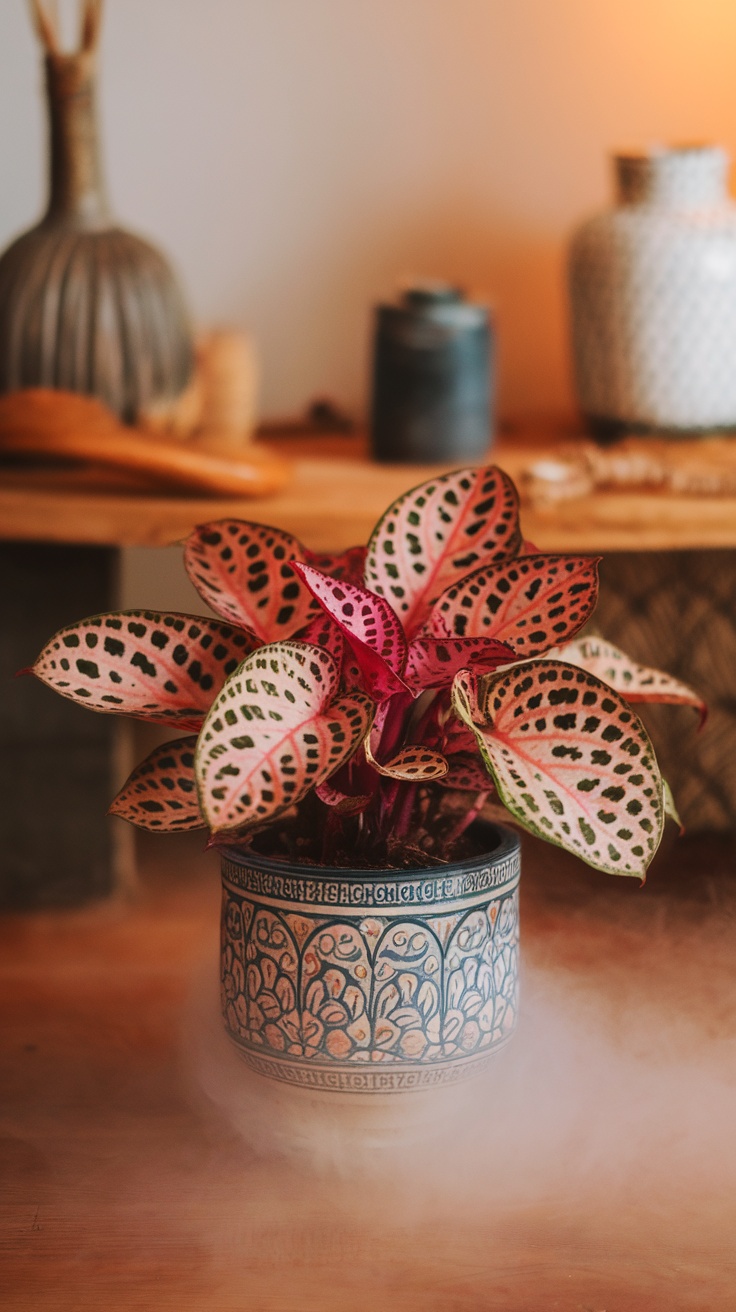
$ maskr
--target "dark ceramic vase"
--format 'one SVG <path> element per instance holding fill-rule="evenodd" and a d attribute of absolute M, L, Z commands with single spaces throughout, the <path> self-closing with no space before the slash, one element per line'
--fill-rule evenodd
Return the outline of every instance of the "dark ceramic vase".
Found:
<path fill-rule="evenodd" d="M 485 456 L 492 441 L 494 337 L 488 307 L 466 301 L 458 290 L 442 284 L 423 284 L 409 289 L 398 302 L 378 306 L 375 319 L 370 433 L 373 456 L 381 462 L 425 463 L 459 461 L 481 461 Z"/>
<path fill-rule="evenodd" d="M 486 854 L 446 866 L 402 872 L 295 866 L 252 853 L 225 852 L 222 861 L 222 1000 L 226 1029 L 240 1056 L 260 1074 L 294 1085 L 346 1093 L 390 1093 L 415 1091 L 456 1082 L 480 1070 L 512 1035 L 517 1015 L 519 837 L 504 826 L 478 825 Z"/>

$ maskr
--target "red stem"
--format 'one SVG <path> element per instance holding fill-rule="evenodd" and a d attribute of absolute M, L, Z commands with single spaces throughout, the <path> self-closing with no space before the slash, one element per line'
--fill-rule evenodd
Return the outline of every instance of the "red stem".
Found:
<path fill-rule="evenodd" d="M 483 806 L 488 795 L 487 790 L 477 795 L 472 807 L 468 809 L 447 836 L 445 841 L 449 845 L 455 843 L 462 835 L 478 816 Z"/>

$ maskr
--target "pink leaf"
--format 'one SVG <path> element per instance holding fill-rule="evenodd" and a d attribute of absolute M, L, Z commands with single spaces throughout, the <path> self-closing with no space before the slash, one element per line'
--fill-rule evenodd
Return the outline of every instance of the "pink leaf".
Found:
<path fill-rule="evenodd" d="M 578 638 L 551 653 L 557 659 L 586 669 L 610 686 L 616 689 L 630 702 L 686 704 L 699 711 L 701 726 L 707 715 L 707 706 L 694 690 L 663 672 L 635 662 L 614 645 L 596 637 L 588 636 Z"/>
<path fill-rule="evenodd" d="M 396 751 L 403 739 L 408 718 L 415 703 L 413 694 L 408 690 L 402 690 L 381 701 L 377 706 L 369 737 L 369 746 L 371 757 L 387 757 Z"/>
<path fill-rule="evenodd" d="M 317 608 L 308 591 L 292 569 L 291 562 L 304 559 L 305 552 L 298 540 L 280 529 L 243 521 L 223 519 L 198 526 L 185 543 L 184 562 L 190 578 L 205 602 L 219 615 L 232 623 L 250 629 L 265 643 L 292 636 L 317 614 Z"/>
<path fill-rule="evenodd" d="M 469 638 L 461 639 L 430 637 L 418 637 L 410 644 L 404 674 L 406 683 L 415 691 L 450 685 L 457 671 L 470 667 L 491 672 L 500 665 L 511 663 L 517 659 L 515 652 L 506 644 L 491 638 Z"/>
<path fill-rule="evenodd" d="M 109 808 L 109 812 L 142 828 L 154 832 L 176 832 L 207 827 L 199 809 L 194 768 L 194 756 L 197 740 L 196 735 L 178 739 L 157 747 L 132 773 Z"/>
<path fill-rule="evenodd" d="M 64 696 L 97 711 L 117 714 L 197 730 L 224 681 L 256 646 L 253 636 L 218 620 L 181 614 L 133 610 L 97 615 L 59 631 L 41 652 L 33 669 L 38 678 Z"/>
<path fill-rule="evenodd" d="M 461 753 L 448 757 L 448 772 L 440 782 L 443 787 L 476 793 L 492 789 L 492 779 L 476 749 L 475 752 Z"/>
<path fill-rule="evenodd" d="M 341 629 L 330 616 L 320 609 L 319 613 L 297 634 L 297 640 L 309 644 L 322 647 L 332 655 L 339 667 L 342 663 L 345 645 Z"/>
<path fill-rule="evenodd" d="M 246 829 L 261 825 L 299 801 L 310 789 L 323 782 L 349 758 L 369 732 L 374 707 L 362 692 L 339 697 L 339 669 L 327 650 L 291 640 L 258 648 L 226 683 L 203 725 L 197 748 L 196 770 L 202 808 L 213 831 Z"/>
<path fill-rule="evenodd" d="M 370 765 L 380 774 L 394 779 L 418 783 L 442 778 L 448 772 L 448 762 L 441 753 L 420 744 L 409 744 L 403 747 L 386 762 L 380 763 L 372 754 L 368 737 L 365 743 L 366 757 Z"/>
<path fill-rule="evenodd" d="M 356 546 L 347 549 L 341 553 L 314 553 L 303 547 L 303 559 L 306 563 L 333 578 L 362 585 L 364 568 L 367 548 L 363 546 Z"/>
<path fill-rule="evenodd" d="M 423 744 L 403 743 L 407 722 L 407 716 L 414 704 L 411 692 L 400 692 L 385 700 L 377 707 L 373 725 L 365 743 L 365 753 L 368 763 L 380 774 L 394 779 L 418 782 L 442 777 L 447 771 L 447 761 L 441 753 Z"/>
<path fill-rule="evenodd" d="M 519 657 L 525 658 L 541 654 L 576 633 L 593 613 L 597 598 L 597 558 L 559 555 L 554 556 L 538 555 L 522 557 L 508 563 L 477 570 L 447 590 L 434 606 L 430 622 L 432 630 L 439 637 L 449 634 L 460 637 L 492 636 L 511 645 Z"/>
<path fill-rule="evenodd" d="M 366 688 L 373 699 L 379 701 L 406 687 L 401 675 L 406 656 L 406 641 L 401 625 L 389 604 L 382 598 L 357 585 L 332 579 L 307 565 L 297 564 L 295 568 L 315 598 L 340 628 L 352 649 L 364 679 Z"/>
<path fill-rule="evenodd" d="M 663 783 L 645 727 L 622 697 L 586 671 L 552 661 L 536 661 L 507 671 L 479 677 L 467 670 L 456 676 L 453 699 L 457 712 L 474 733 L 502 801 L 526 829 L 578 855 L 595 868 L 614 873 L 643 877 L 659 843 L 664 825 Z"/>
<path fill-rule="evenodd" d="M 369 542 L 365 570 L 365 584 L 374 592 L 387 599 L 401 619 L 407 635 L 412 638 L 423 625 L 432 603 L 445 589 L 482 564 L 505 560 L 515 556 L 522 541 L 518 521 L 518 498 L 513 483 L 501 469 L 491 466 L 480 469 L 465 469 L 431 479 L 401 496 L 381 518 Z"/>
<path fill-rule="evenodd" d="M 347 815 L 356 815 L 365 810 L 372 800 L 370 796 L 362 795 L 351 795 L 343 793 L 332 785 L 331 780 L 327 780 L 315 788 L 317 795 L 323 803 L 334 809 L 338 814 Z"/>

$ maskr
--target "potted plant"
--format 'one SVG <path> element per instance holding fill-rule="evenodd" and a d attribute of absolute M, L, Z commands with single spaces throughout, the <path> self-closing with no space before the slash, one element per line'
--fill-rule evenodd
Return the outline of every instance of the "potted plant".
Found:
<path fill-rule="evenodd" d="M 186 541 L 185 566 L 215 618 L 132 610 L 94 616 L 55 634 L 32 669 L 48 685 L 89 708 L 170 725 L 173 735 L 135 770 L 111 806 L 111 812 L 155 833 L 207 827 L 221 852 L 223 880 L 223 1003 L 226 1026 L 239 1051 L 260 1073 L 322 1089 L 395 1091 L 453 1081 L 481 1064 L 510 1037 L 516 1018 L 519 838 L 498 816 L 572 852 L 599 870 L 643 879 L 672 806 L 648 736 L 633 707 L 637 701 L 702 702 L 687 686 L 637 664 L 600 638 L 575 636 L 590 622 L 598 595 L 595 557 L 541 553 L 521 538 L 516 489 L 503 471 L 493 466 L 440 475 L 403 494 L 382 516 L 367 546 L 318 557 L 281 529 L 229 519 L 202 525 Z"/>

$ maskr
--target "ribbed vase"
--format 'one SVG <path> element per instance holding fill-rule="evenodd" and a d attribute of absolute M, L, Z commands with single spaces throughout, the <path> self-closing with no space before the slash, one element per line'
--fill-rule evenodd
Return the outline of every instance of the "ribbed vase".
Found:
<path fill-rule="evenodd" d="M 50 192 L 47 210 L 40 223 L 13 242 L 0 258 L 0 392 L 40 386 L 96 395 L 125 421 L 133 422 L 142 411 L 165 409 L 185 388 L 193 367 L 192 335 L 182 294 L 166 259 L 149 243 L 115 226 L 110 216 L 100 165 L 96 110 L 96 26 L 90 24 L 82 50 L 69 55 L 47 47 L 46 78 L 50 147 Z M 41 34 L 53 42 L 54 33 L 47 25 Z"/>

